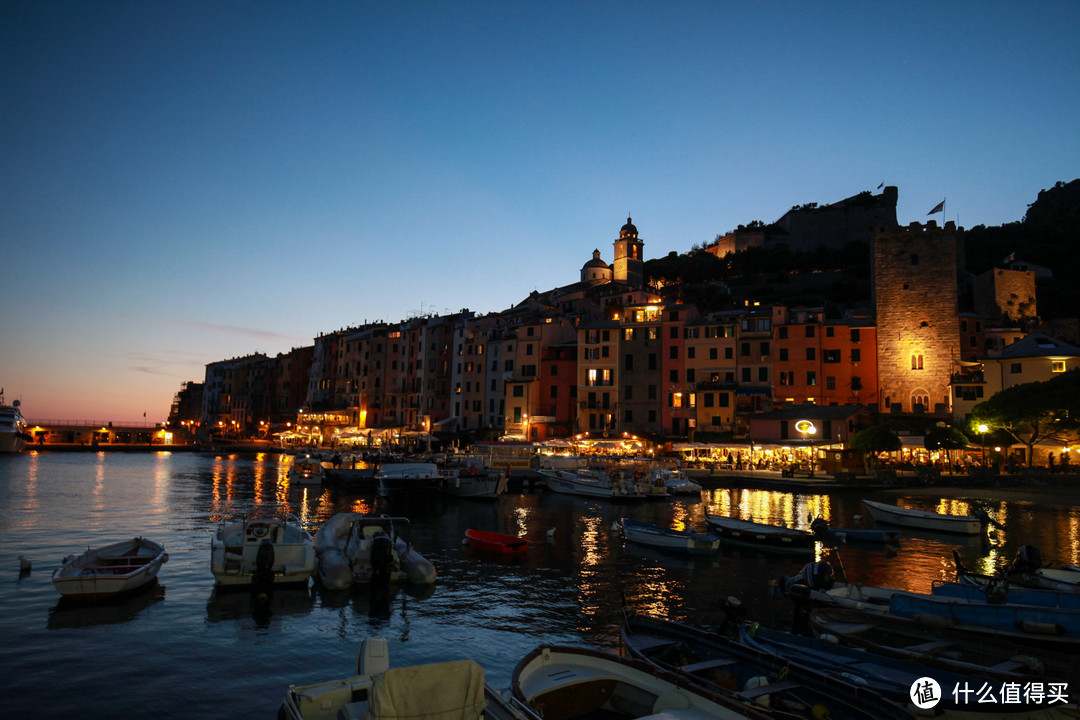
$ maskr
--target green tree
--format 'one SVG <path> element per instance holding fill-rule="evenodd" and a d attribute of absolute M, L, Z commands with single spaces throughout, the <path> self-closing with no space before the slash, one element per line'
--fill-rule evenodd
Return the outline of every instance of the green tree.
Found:
<path fill-rule="evenodd" d="M 973 428 L 985 423 L 990 430 L 1000 430 L 1026 446 L 1026 466 L 1032 466 L 1035 444 L 1042 440 L 1072 440 L 1080 430 L 1080 367 L 1056 376 L 1049 381 L 1025 383 L 1004 389 L 972 408 Z"/>
<path fill-rule="evenodd" d="M 942 424 L 929 428 L 924 437 L 924 447 L 929 450 L 945 450 L 950 474 L 953 470 L 953 458 L 952 451 L 965 448 L 969 445 L 970 440 L 962 431 L 955 427 Z"/>
<path fill-rule="evenodd" d="M 894 452 L 900 450 L 902 446 L 900 438 L 893 430 L 881 425 L 873 425 L 858 431 L 851 436 L 849 444 L 852 449 L 863 453 L 867 474 L 873 474 L 876 470 L 879 454 L 883 452 Z"/>

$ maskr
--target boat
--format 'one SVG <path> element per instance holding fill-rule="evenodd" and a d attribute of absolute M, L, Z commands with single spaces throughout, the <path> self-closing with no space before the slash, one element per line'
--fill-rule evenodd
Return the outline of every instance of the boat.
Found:
<path fill-rule="evenodd" d="M 102 599 L 130 593 L 143 587 L 155 580 L 162 564 L 168 561 L 168 555 L 162 545 L 146 538 L 138 537 L 129 540 L 119 541 L 64 558 L 62 565 L 53 572 L 52 579 L 54 586 L 63 597 L 77 599 Z"/>
<path fill-rule="evenodd" d="M 863 499 L 863 503 L 877 522 L 917 529 L 969 535 L 984 533 L 988 520 L 985 516 L 949 515 L 923 510 L 911 509 Z"/>
<path fill-rule="evenodd" d="M 223 519 L 219 524 L 211 541 L 211 569 L 217 586 L 222 588 L 247 586 L 257 588 L 267 588 L 272 586 L 306 584 L 315 569 L 315 554 L 312 537 L 295 515 L 283 513 L 273 508 L 259 508 L 246 515 Z"/>
<path fill-rule="evenodd" d="M 638 500 L 646 499 L 649 493 L 645 492 L 633 482 L 633 478 L 620 477 L 615 481 L 605 474 L 581 470 L 574 472 L 558 469 L 540 469 L 539 472 L 547 489 L 562 494 L 609 499 Z"/>
<path fill-rule="evenodd" d="M 811 530 L 820 540 L 834 544 L 861 543 L 888 544 L 894 546 L 899 546 L 901 530 L 874 528 L 858 528 L 836 527 L 831 526 L 821 517 L 813 519 L 810 525 Z"/>
<path fill-rule="evenodd" d="M 1036 649 L 1002 638 L 980 638 L 969 633 L 922 622 L 918 619 L 904 618 L 857 610 L 833 608 L 817 608 L 809 613 L 809 630 L 812 635 L 832 643 L 857 649 L 861 652 L 907 661 L 929 668 L 935 668 L 1003 681 L 1067 679 L 1070 673 L 1071 654 L 1042 649 Z"/>
<path fill-rule="evenodd" d="M 316 578 L 323 587 L 332 590 L 346 589 L 356 584 L 384 585 L 393 582 L 406 582 L 414 584 L 427 585 L 434 583 L 437 574 L 434 566 L 411 545 L 411 523 L 407 518 L 349 512 L 335 514 L 317 530 L 314 543 L 317 560 Z"/>
<path fill-rule="evenodd" d="M 1080 594 L 1080 569 L 1075 566 L 1067 565 L 1057 568 L 1043 566 L 1040 548 L 1032 545 L 1024 545 L 1019 548 L 1014 559 L 1005 569 L 1002 574 L 1008 582 L 1028 587 Z M 959 567 L 958 555 L 954 552 Z"/>
<path fill-rule="evenodd" d="M 620 630 L 623 647 L 628 655 L 648 663 L 659 670 L 676 674 L 697 685 L 708 688 L 748 707 L 753 703 L 766 705 L 773 711 L 785 713 L 785 717 L 852 719 L 911 718 L 905 708 L 884 698 L 866 686 L 838 677 L 831 677 L 810 666 L 738 643 L 726 636 L 676 622 L 639 614 L 626 614 Z"/>
<path fill-rule="evenodd" d="M 436 463 L 424 462 L 393 462 L 381 464 L 374 474 L 378 496 L 403 495 L 430 498 L 439 494 L 443 485 L 443 478 Z"/>
<path fill-rule="evenodd" d="M 1008 581 L 984 585 L 976 585 L 969 583 L 936 580 L 932 584 L 930 592 L 934 596 L 958 599 L 978 603 L 1009 604 L 1080 610 L 1080 593 L 1065 591 L 1009 585 Z"/>
<path fill-rule="evenodd" d="M 652 471 L 652 481 L 662 483 L 669 495 L 690 495 L 699 496 L 703 489 L 701 485 L 690 479 L 682 470 L 662 468 L 657 468 Z"/>
<path fill-rule="evenodd" d="M 354 675 L 308 685 L 290 685 L 277 715 L 280 720 L 398 720 L 405 717 L 445 720 L 516 720 L 522 717 L 501 694 L 486 683 L 483 668 L 473 660 L 467 659 L 394 668 L 390 668 L 387 641 L 381 637 L 363 640 L 359 651 Z"/>
<path fill-rule="evenodd" d="M 720 540 L 715 535 L 698 533 L 687 530 L 678 530 L 628 518 L 621 518 L 620 527 L 625 538 L 640 545 L 689 554 L 712 554 L 719 548 Z"/>
<path fill-rule="evenodd" d="M 465 533 L 465 538 L 469 546 L 479 550 L 501 554 L 513 554 L 525 552 L 528 548 L 530 542 L 523 538 L 491 531 L 486 531 L 467 529 Z"/>
<path fill-rule="evenodd" d="M 998 668 L 976 662 L 928 665 L 920 660 L 881 655 L 863 648 L 841 645 L 824 637 L 808 637 L 762 627 L 755 623 L 743 623 L 739 628 L 739 643 L 804 666 L 810 666 L 832 677 L 843 677 L 860 686 L 868 688 L 900 707 L 906 706 L 910 698 L 911 689 L 920 679 L 929 675 L 943 688 L 956 688 L 993 682 L 1026 683 L 1051 680 L 1051 676 L 1036 670 L 1042 665 L 1033 657 L 1020 657 L 1002 662 Z M 1031 713 L 1046 710 L 1046 703 L 1017 699 L 1015 707 L 1005 707 L 1000 703 L 966 702 L 952 692 L 943 692 L 935 711 L 951 716 L 1004 718 L 1013 717 L 1031 718 Z M 956 645 L 948 641 L 932 640 L 925 643 L 922 657 L 938 652 L 937 658 L 946 657 L 956 649 Z M 1057 708 L 1067 712 L 1061 717 L 1073 717 L 1077 706 Z M 1005 668 L 1020 668 L 1026 672 L 1016 672 Z"/>
<path fill-rule="evenodd" d="M 294 460 L 288 471 L 287 476 L 291 483 L 305 485 L 321 485 L 325 478 L 325 469 L 319 459 L 308 456 L 298 456 Z"/>
<path fill-rule="evenodd" d="M 503 470 L 490 467 L 484 463 L 483 458 L 475 456 L 462 462 L 445 465 L 442 469 L 442 489 L 446 494 L 458 497 L 477 499 L 496 499 L 506 491 L 508 483 L 507 473 Z"/>
<path fill-rule="evenodd" d="M 802 554 L 810 554 L 814 552 L 816 539 L 813 533 L 797 529 L 722 516 L 706 514 L 706 521 L 710 529 L 717 534 L 721 541 L 726 544 L 769 551 Z"/>
<path fill-rule="evenodd" d="M 0 389 L 0 453 L 18 453 L 23 451 L 31 437 L 27 431 L 28 425 L 22 414 L 20 401 L 16 399 L 10 405 L 5 403 L 2 389 Z"/>
<path fill-rule="evenodd" d="M 511 691 L 513 700 L 528 710 L 531 717 L 541 717 L 545 720 L 590 720 L 595 717 L 610 720 L 648 718 L 652 720 L 704 720 L 708 718 L 764 720 L 771 717 L 765 708 L 756 708 L 702 685 L 644 662 L 604 651 L 581 647 L 541 645 L 522 658 L 513 669 Z"/>

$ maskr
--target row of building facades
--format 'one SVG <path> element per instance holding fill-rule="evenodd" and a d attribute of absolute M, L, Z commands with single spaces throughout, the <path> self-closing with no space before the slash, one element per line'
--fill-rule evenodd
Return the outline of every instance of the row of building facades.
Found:
<path fill-rule="evenodd" d="M 248 436 L 293 430 L 327 440 L 339 432 L 389 428 L 456 433 L 468 439 L 516 438 L 536 441 L 585 433 L 595 436 L 631 435 L 687 439 L 715 434 L 745 435 L 749 417 L 789 406 L 858 406 L 877 413 L 930 415 L 949 422 L 966 419 L 974 405 L 1006 386 L 1040 380 L 1080 365 L 1080 349 L 1044 334 L 1024 332 L 1021 323 L 1034 317 L 1035 272 L 998 268 L 974 280 L 983 313 L 962 311 L 963 231 L 952 223 L 895 225 L 895 187 L 882 196 L 893 208 L 892 223 L 875 213 L 865 231 L 872 248 L 872 306 L 827 318 L 822 307 L 761 306 L 747 299 L 738 309 L 707 312 L 692 305 L 663 300 L 662 288 L 644 281 L 643 241 L 629 218 L 614 241 L 614 263 L 607 264 L 596 249 L 575 283 L 531 295 L 505 311 L 481 315 L 468 311 L 369 324 L 318 335 L 312 344 L 273 357 L 257 354 L 207 364 L 203 383 L 187 383 L 174 404 L 171 422 L 197 419 L 203 430 Z M 727 252 L 738 243 L 730 235 L 706 250 Z M 832 206 L 834 216 L 844 209 L 840 223 L 851 226 L 851 210 Z"/>

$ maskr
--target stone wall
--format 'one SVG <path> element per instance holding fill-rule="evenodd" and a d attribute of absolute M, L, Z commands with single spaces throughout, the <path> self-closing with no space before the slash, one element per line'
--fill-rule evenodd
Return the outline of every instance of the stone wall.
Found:
<path fill-rule="evenodd" d="M 1031 271 L 1021 271 L 993 268 L 976 277 L 973 286 L 973 298 L 975 312 L 985 318 L 998 322 L 1019 322 L 1024 319 L 1034 318 L 1037 314 L 1036 307 L 1036 286 L 1035 273 Z"/>

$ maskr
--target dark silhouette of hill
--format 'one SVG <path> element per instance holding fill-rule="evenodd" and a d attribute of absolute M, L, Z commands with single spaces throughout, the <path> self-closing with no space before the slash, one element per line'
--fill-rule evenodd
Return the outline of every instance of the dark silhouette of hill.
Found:
<path fill-rule="evenodd" d="M 850 308 L 868 308 L 870 303 L 870 249 L 866 242 L 854 241 L 838 249 L 819 247 L 804 251 L 782 244 L 767 248 L 753 247 L 718 258 L 698 247 L 685 254 L 672 253 L 644 263 L 645 279 L 663 281 L 665 298 L 694 304 L 709 311 L 740 307 L 748 300 L 768 304 L 823 307 L 833 318 Z M 1039 279 L 1037 300 L 1039 315 L 1044 318 L 1076 317 L 1080 306 L 1080 285 L 1064 274 L 1071 268 L 1080 267 L 1080 179 L 1042 191 L 1031 205 L 1022 221 L 995 227 L 976 226 L 965 233 L 966 269 L 975 276 L 993 267 L 1005 267 L 1005 258 L 1014 253 L 1015 260 L 1041 265 L 1054 271 L 1053 279 Z"/>

